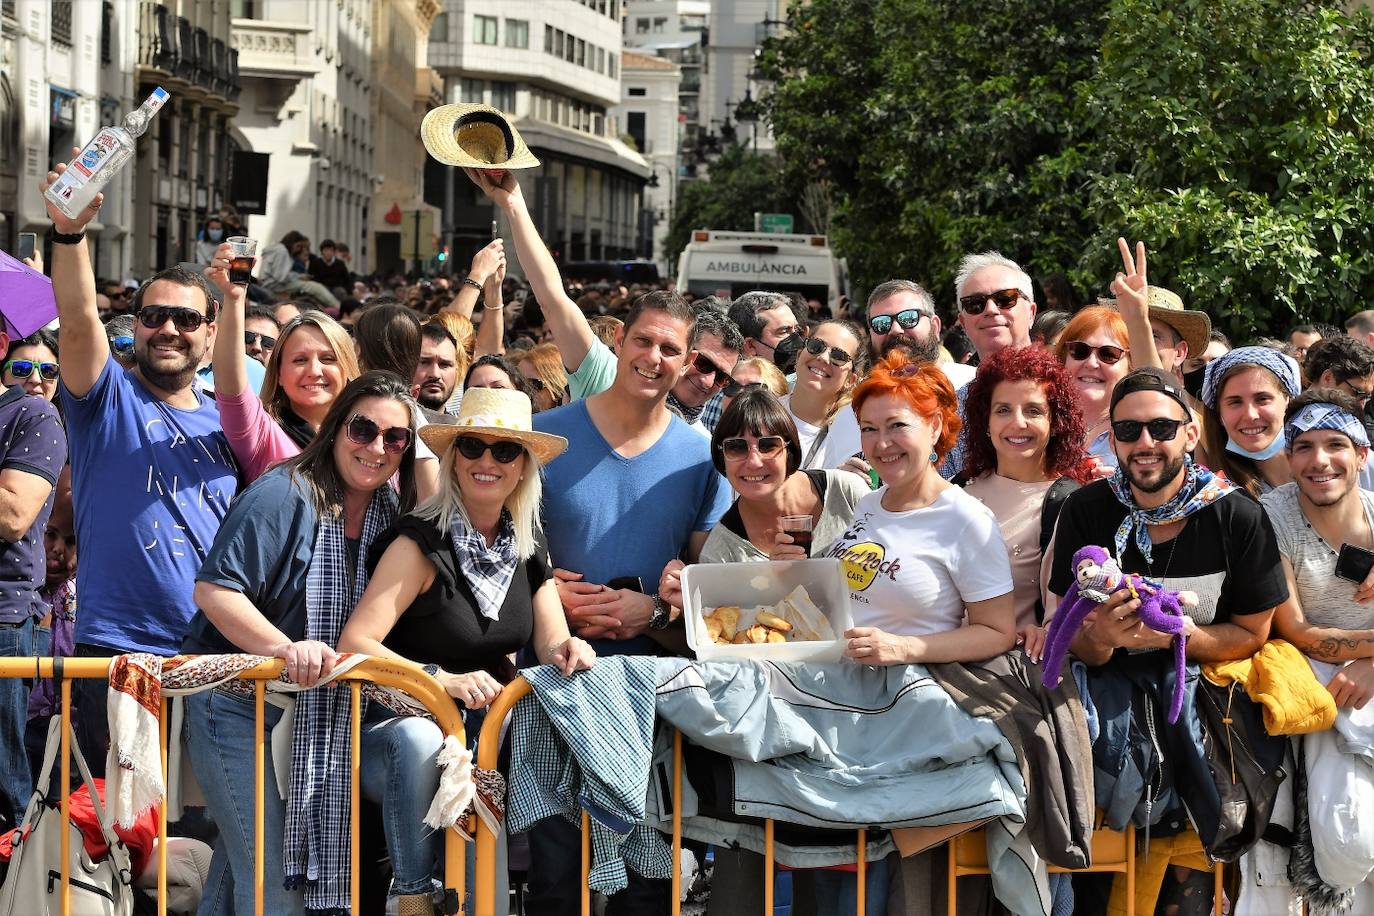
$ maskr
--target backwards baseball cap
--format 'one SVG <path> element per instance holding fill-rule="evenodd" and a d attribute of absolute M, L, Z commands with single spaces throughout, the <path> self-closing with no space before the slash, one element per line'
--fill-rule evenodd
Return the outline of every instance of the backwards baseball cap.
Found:
<path fill-rule="evenodd" d="M 1184 410 L 1186 419 L 1193 420 L 1193 414 L 1186 397 L 1185 391 L 1173 376 L 1156 367 L 1143 367 L 1131 371 L 1116 384 L 1110 400 L 1109 413 L 1113 412 L 1118 402 L 1129 394 L 1144 391 L 1158 392 L 1176 401 Z"/>

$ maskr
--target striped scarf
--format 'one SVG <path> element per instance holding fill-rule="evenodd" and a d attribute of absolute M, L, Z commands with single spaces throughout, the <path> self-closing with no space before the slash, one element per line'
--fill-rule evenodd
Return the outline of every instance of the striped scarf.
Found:
<path fill-rule="evenodd" d="M 292 760 L 284 839 L 284 869 L 288 889 L 304 885 L 307 911 L 343 914 L 349 907 L 351 782 L 350 694 L 347 690 L 305 690 L 298 701 L 292 747 Z M 336 645 L 345 623 L 369 581 L 365 561 L 370 545 L 397 517 L 398 499 L 391 486 L 378 487 L 366 511 L 356 565 L 351 567 L 341 514 L 320 517 L 306 585 L 307 622 L 306 639 Z"/>

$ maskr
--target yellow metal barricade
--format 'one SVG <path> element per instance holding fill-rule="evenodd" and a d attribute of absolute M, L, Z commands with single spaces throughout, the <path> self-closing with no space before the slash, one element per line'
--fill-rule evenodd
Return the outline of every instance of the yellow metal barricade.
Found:
<path fill-rule="evenodd" d="M 351 911 L 357 916 L 360 905 L 360 864 L 359 843 L 361 707 L 362 683 L 368 682 L 402 691 L 418 701 L 433 716 L 443 734 L 465 741 L 460 711 L 441 685 L 415 664 L 385 659 L 366 659 L 338 679 L 350 690 L 352 714 L 351 879 Z M 265 802 L 265 681 L 278 677 L 285 663 L 273 659 L 241 672 L 237 678 L 255 681 L 254 820 L 255 916 L 264 916 L 264 828 L 262 814 Z M 61 850 L 60 903 L 62 916 L 70 916 L 70 878 L 67 867 L 70 855 L 70 726 L 61 733 Z M 70 725 L 72 680 L 82 678 L 107 678 L 111 658 L 62 658 L 59 682 L 60 716 Z M 461 905 L 465 884 L 464 839 L 453 828 L 445 832 L 444 887 L 456 890 Z M 55 677 L 53 658 L 0 658 L 0 678 Z M 158 820 L 158 915 L 166 916 L 167 835 L 166 804 L 162 804 Z M 164 784 L 167 778 L 167 730 L 168 700 L 164 697 L 159 718 Z"/>
<path fill-rule="evenodd" d="M 530 693 L 532 688 L 526 680 L 518 677 L 508 685 L 491 705 L 479 737 L 476 764 L 480 769 L 496 769 L 502 723 L 515 704 Z M 495 850 L 496 838 L 484 822 L 478 820 L 476 836 L 476 916 L 506 916 L 506 910 L 496 911 Z M 672 883 L 671 916 L 681 916 L 681 855 L 682 839 L 681 806 L 683 770 L 681 732 L 675 732 L 673 752 Z M 581 818 L 581 911 L 584 916 L 591 915 L 591 893 L 588 881 L 591 865 L 589 815 L 583 810 Z M 768 818 L 764 823 L 765 837 L 764 916 L 772 916 L 774 883 L 774 821 Z M 865 914 L 866 831 L 860 828 L 857 832 L 857 915 Z"/>

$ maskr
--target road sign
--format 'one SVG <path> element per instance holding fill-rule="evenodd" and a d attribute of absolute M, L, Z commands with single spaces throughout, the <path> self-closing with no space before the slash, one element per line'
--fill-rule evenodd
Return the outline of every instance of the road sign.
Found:
<path fill-rule="evenodd" d="M 403 211 L 399 226 L 400 234 L 400 257 L 407 259 L 429 259 L 436 255 L 436 246 L 434 218 L 434 211 L 427 209 Z M 415 241 L 418 231 L 418 249 Z"/>
<path fill-rule="evenodd" d="M 756 231 L 777 234 L 792 234 L 794 225 L 792 214 L 776 213 L 756 213 Z"/>

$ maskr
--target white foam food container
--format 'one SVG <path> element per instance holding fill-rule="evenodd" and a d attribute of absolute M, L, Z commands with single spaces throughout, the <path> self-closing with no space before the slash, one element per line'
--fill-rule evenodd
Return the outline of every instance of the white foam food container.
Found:
<path fill-rule="evenodd" d="M 793 561 L 745 562 L 714 564 L 696 564 L 685 567 L 682 574 L 682 589 L 687 640 L 699 660 L 734 658 L 764 659 L 774 661 L 840 661 L 846 644 L 841 634 L 852 626 L 849 592 L 838 558 Z M 752 611 L 757 606 L 775 605 L 799 586 L 804 586 L 813 603 L 825 614 L 837 638 L 833 640 L 791 641 L 785 643 L 717 645 L 705 630 L 702 612 L 722 606 L 731 605 L 742 607 L 740 629 L 752 622 Z"/>

